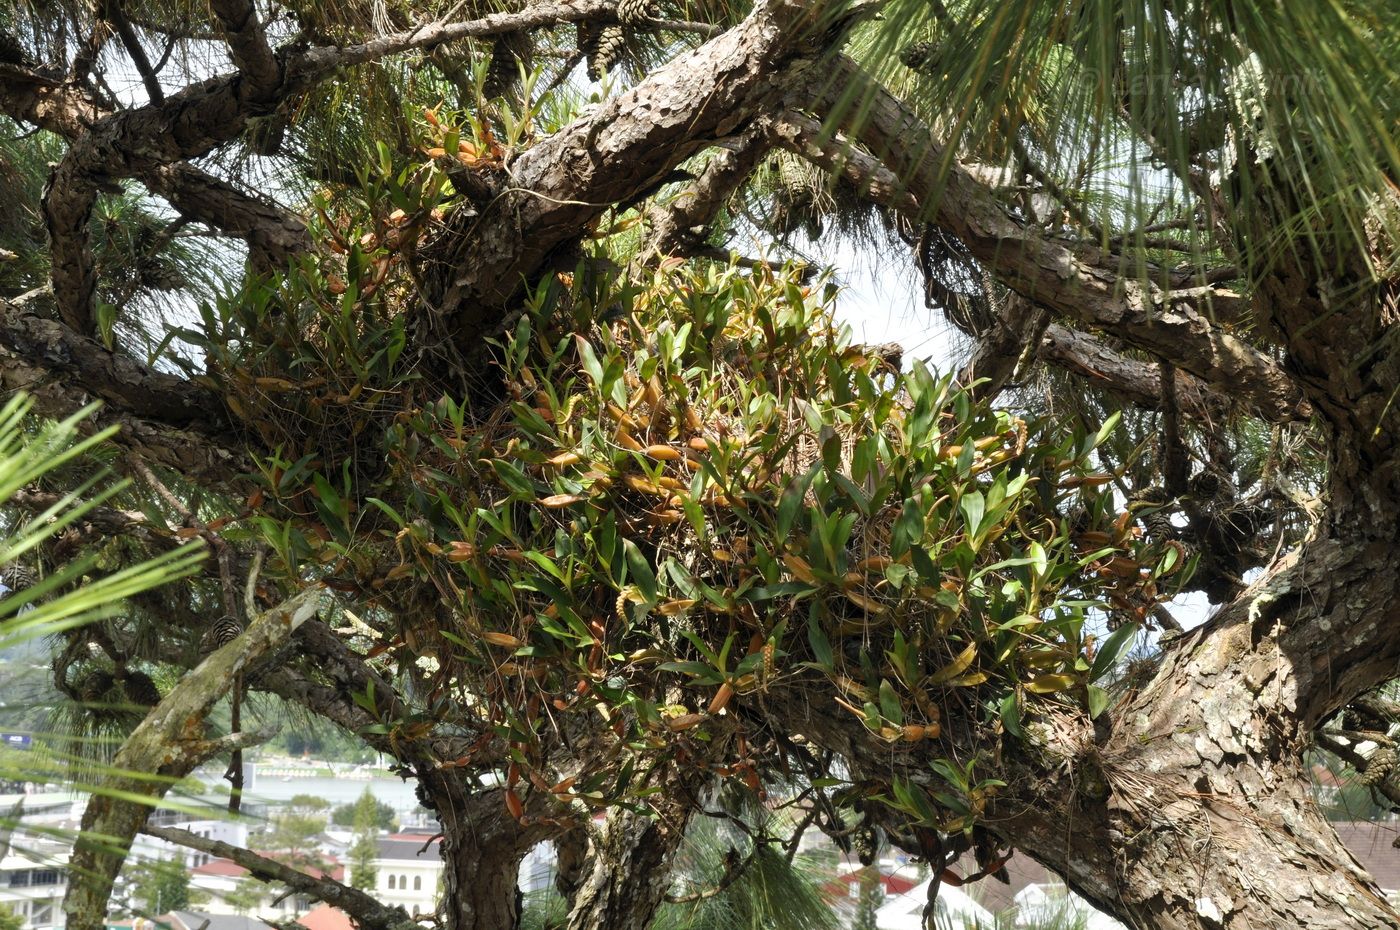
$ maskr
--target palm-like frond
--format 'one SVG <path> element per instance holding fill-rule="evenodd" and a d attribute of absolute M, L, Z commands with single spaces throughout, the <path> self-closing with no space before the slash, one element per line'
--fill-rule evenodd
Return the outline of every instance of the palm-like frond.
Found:
<path fill-rule="evenodd" d="M 200 545 L 189 545 L 110 573 L 102 571 L 94 556 L 73 560 L 19 591 L 6 587 L 0 601 L 0 651 L 9 650 L 40 637 L 52 636 L 115 616 L 125 598 L 194 573 L 204 554 Z M 60 422 L 44 424 L 30 432 L 25 421 L 33 402 L 21 393 L 0 408 L 0 500 L 7 501 L 18 491 L 90 454 L 113 434 L 115 427 L 83 437 L 83 427 L 93 408 L 86 409 Z M 0 563 L 13 578 L 13 565 L 31 566 L 39 548 L 119 492 L 123 486 L 101 472 L 76 487 L 43 512 L 26 519 L 15 519 L 0 540 Z M 80 756 L 89 759 L 106 756 L 134 713 L 141 713 L 130 684 L 88 662 L 90 674 L 106 673 L 105 684 L 90 695 L 100 712 L 85 728 L 63 732 L 63 738 L 77 745 Z M 9 753 L 0 761 L 0 778 L 45 782 L 69 780 L 68 751 L 52 746 L 44 751 Z M 128 669 L 123 679 L 146 673 Z M 8 826 L 0 817 L 0 830 Z"/>
<path fill-rule="evenodd" d="M 1391 201 L 1400 166 L 1394 135 L 1400 65 L 1393 25 L 1360 5 L 1336 0 L 1304 4 L 1092 0 L 1006 4 L 983 0 L 930 4 L 921 0 L 893 0 L 876 35 L 867 39 L 868 56 L 925 116 L 960 142 L 959 151 L 997 162 L 1013 158 L 1012 140 L 1019 140 L 1061 178 L 1075 179 L 1100 152 L 1115 151 L 1126 164 L 1098 178 L 1123 185 L 1146 213 L 1167 193 L 1196 198 L 1213 183 L 1223 182 L 1224 202 L 1196 205 L 1224 211 L 1241 232 L 1234 244 L 1248 268 L 1261 271 L 1297 247 L 1324 255 L 1369 253 L 1377 224 L 1394 231 Z"/>

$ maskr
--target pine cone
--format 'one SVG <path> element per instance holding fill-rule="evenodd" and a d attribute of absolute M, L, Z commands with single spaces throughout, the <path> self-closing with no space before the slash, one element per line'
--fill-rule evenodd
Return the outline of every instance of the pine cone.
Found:
<path fill-rule="evenodd" d="M 510 42 L 504 37 L 499 37 L 493 43 L 485 83 L 485 88 L 488 96 L 500 96 L 515 83 L 518 69 L 516 56 L 510 47 Z"/>
<path fill-rule="evenodd" d="M 128 672 L 122 681 L 122 688 L 125 695 L 130 702 L 137 705 L 153 707 L 161 702 L 162 696 L 160 691 L 151 677 L 142 671 Z"/>
<path fill-rule="evenodd" d="M 114 676 L 109 672 L 103 669 L 97 669 L 85 675 L 79 682 L 77 688 L 77 695 L 84 704 L 99 704 L 105 702 L 115 682 Z"/>
<path fill-rule="evenodd" d="M 213 622 L 215 623 L 206 631 L 201 640 L 202 650 L 207 653 L 227 645 L 243 632 L 243 625 L 234 617 L 226 615 Z"/>
<path fill-rule="evenodd" d="M 599 31 L 596 47 L 589 56 L 588 67 L 588 76 L 595 81 L 601 81 L 604 75 L 611 71 L 621 62 L 625 48 L 626 34 L 620 25 L 606 25 Z"/>
<path fill-rule="evenodd" d="M 633 24 L 650 18 L 655 0 L 619 0 L 616 13 L 619 20 L 624 24 Z"/>
<path fill-rule="evenodd" d="M 595 22 L 581 21 L 576 24 L 576 43 L 578 51 L 587 58 L 587 72 L 590 79 L 594 79 L 593 61 L 596 54 L 599 41 L 599 28 Z"/>
<path fill-rule="evenodd" d="M 900 51 L 899 56 L 901 63 L 912 70 L 921 70 L 931 62 L 936 49 L 935 43 L 927 40 L 914 41 Z"/>
<path fill-rule="evenodd" d="M 22 563 L 14 562 L 0 569 L 0 583 L 4 584 L 12 593 L 19 594 L 36 584 L 38 580 L 37 572 L 31 567 Z"/>
<path fill-rule="evenodd" d="M 437 807 L 433 802 L 424 785 L 420 781 L 415 784 L 415 794 L 421 806 L 430 811 L 437 811 Z"/>
<path fill-rule="evenodd" d="M 1381 746 L 1373 751 L 1361 776 L 1362 783 L 1368 786 L 1374 786 L 1384 783 L 1395 770 L 1397 765 L 1397 754 L 1393 748 L 1386 746 Z"/>
<path fill-rule="evenodd" d="M 873 828 L 866 828 L 857 832 L 854 838 L 853 847 L 862 866 L 871 866 L 875 860 L 876 844 L 875 832 Z"/>

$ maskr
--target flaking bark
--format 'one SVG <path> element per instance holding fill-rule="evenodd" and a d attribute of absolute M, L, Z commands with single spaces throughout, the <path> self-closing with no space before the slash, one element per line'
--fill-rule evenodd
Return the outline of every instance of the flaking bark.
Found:
<path fill-rule="evenodd" d="M 81 831 L 69 867 L 81 879 L 70 884 L 63 906 L 68 926 L 74 930 L 101 930 L 105 927 L 112 884 L 126 857 L 130 844 L 159 799 L 178 781 L 207 759 L 258 739 L 260 735 L 247 733 L 216 740 L 205 738 L 205 720 L 210 709 L 229 689 L 235 677 L 286 640 L 315 611 L 320 592 L 312 588 L 258 617 L 233 641 L 218 650 L 180 680 L 125 741 L 114 758 L 110 774 L 101 779 L 84 812 Z"/>

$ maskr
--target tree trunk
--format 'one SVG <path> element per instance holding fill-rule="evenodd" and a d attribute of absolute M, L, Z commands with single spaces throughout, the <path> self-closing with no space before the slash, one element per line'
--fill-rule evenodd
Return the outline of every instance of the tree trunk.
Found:
<path fill-rule="evenodd" d="M 614 810 L 593 846 L 588 871 L 573 899 L 567 930 L 647 930 L 672 884 L 671 868 L 684 839 L 686 828 L 699 803 L 695 800 L 712 777 L 697 768 L 678 773 L 667 773 L 664 790 L 650 797 L 655 809 L 650 816 L 619 808 Z"/>
<path fill-rule="evenodd" d="M 268 736 L 254 732 L 235 733 L 220 739 L 204 739 L 206 720 L 213 705 L 226 694 L 235 678 L 280 646 L 316 609 L 319 593 L 311 588 L 255 618 L 244 632 L 206 658 L 199 666 L 182 678 L 125 740 L 88 801 L 69 866 L 74 877 L 62 904 L 67 926 L 79 930 L 102 930 L 106 923 L 113 884 L 126 859 L 132 840 L 172 785 L 212 757 Z"/>
<path fill-rule="evenodd" d="M 1268 575 L 1208 624 L 1168 647 L 1154 682 L 1112 712 L 1112 723 L 1078 732 L 1048 720 L 1028 732 L 1049 733 L 1035 767 L 1061 764 L 1068 776 L 1040 783 L 1043 795 L 1000 802 L 992 824 L 1005 838 L 1058 872 L 1084 897 L 1131 925 L 1157 928 L 1365 928 L 1400 926 L 1400 914 L 1387 903 L 1317 809 L 1303 755 L 1310 730 L 1345 701 L 1395 672 L 1396 644 L 1379 644 L 1372 631 L 1396 623 L 1394 545 L 1345 544 L 1323 539 Z M 1370 656 L 1346 659 L 1350 642 L 1367 642 Z"/>
<path fill-rule="evenodd" d="M 1347 701 L 1393 676 L 1400 660 L 1400 638 L 1383 632 L 1400 628 L 1400 602 L 1394 595 L 1400 564 L 1394 541 L 1346 542 L 1323 539 L 1278 566 L 1205 625 L 1167 646 L 1153 681 L 1091 722 L 1082 710 L 1052 701 L 1028 704 L 1022 722 L 1025 739 L 978 728 L 893 756 L 850 715 L 830 714 L 776 692 L 766 695 L 765 712 L 780 725 L 851 761 L 851 778 L 878 785 L 897 775 L 937 792 L 948 788 L 927 766 L 933 758 L 979 759 L 978 777 L 997 777 L 1008 783 L 988 805 L 981 822 L 1013 847 L 1057 872 L 1083 897 L 1131 927 L 1158 930 L 1210 927 L 1244 930 L 1397 927 L 1400 919 L 1316 808 L 1304 756 L 1312 729 Z"/>
<path fill-rule="evenodd" d="M 520 862 L 530 848 L 550 835 L 544 828 L 522 826 L 506 808 L 504 790 L 498 788 L 469 794 L 465 785 L 445 774 L 431 781 L 453 784 L 449 791 L 432 790 L 443 832 L 442 855 L 444 860 L 443 895 L 438 916 L 443 930 L 512 930 L 519 924 L 520 908 L 518 885 Z"/>

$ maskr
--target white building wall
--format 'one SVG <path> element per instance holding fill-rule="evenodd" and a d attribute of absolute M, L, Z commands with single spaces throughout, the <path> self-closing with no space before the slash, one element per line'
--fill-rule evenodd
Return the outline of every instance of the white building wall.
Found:
<path fill-rule="evenodd" d="M 67 889 L 66 872 L 67 851 L 52 860 L 42 856 L 32 857 L 17 851 L 0 860 L 0 907 L 5 907 L 22 918 L 24 930 L 57 930 L 66 923 L 60 906 Z"/>
<path fill-rule="evenodd" d="M 440 893 L 440 883 L 444 866 L 439 858 L 429 858 L 425 855 L 422 859 L 377 859 L 374 863 L 377 873 L 376 895 L 384 904 L 401 906 L 410 914 L 428 914 L 435 911 Z"/>

